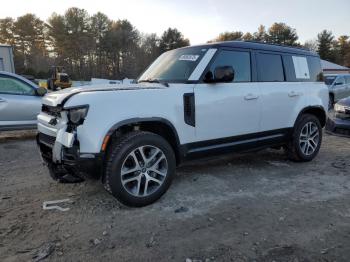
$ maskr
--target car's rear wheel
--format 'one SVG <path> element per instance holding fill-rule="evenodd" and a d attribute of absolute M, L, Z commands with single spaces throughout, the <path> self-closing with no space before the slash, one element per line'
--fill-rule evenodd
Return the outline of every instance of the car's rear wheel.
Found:
<path fill-rule="evenodd" d="M 310 161 L 318 154 L 322 141 L 322 128 L 319 120 L 316 116 L 308 114 L 303 114 L 297 121 L 293 130 L 292 137 L 287 147 L 287 152 L 290 159 L 296 161 Z"/>
<path fill-rule="evenodd" d="M 140 131 L 136 131 L 125 135 L 112 144 L 107 157 L 104 179 L 105 188 L 117 198 L 122 203 L 129 206 L 144 206 L 152 203 L 159 199 L 166 191 L 170 185 L 175 172 L 175 168 L 176 164 L 174 152 L 168 142 L 160 136 L 153 133 Z"/>

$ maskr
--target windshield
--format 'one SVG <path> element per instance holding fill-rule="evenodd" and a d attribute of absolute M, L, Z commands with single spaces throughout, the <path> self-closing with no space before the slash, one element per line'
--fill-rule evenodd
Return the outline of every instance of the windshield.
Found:
<path fill-rule="evenodd" d="M 328 85 L 332 85 L 334 81 L 336 78 L 336 76 L 326 76 L 325 79 L 325 84 Z"/>
<path fill-rule="evenodd" d="M 192 47 L 188 48 L 178 49 L 164 53 L 153 62 L 150 66 L 140 77 L 138 81 L 151 81 L 174 82 L 186 82 L 208 49 L 200 47 Z"/>

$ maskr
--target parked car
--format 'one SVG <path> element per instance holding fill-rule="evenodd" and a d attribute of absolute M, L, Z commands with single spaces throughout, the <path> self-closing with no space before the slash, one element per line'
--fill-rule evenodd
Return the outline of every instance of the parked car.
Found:
<path fill-rule="evenodd" d="M 46 93 L 46 89 L 39 87 L 29 80 L 21 76 L 8 72 L 0 71 L 0 130 L 8 130 L 21 129 L 36 128 L 37 124 L 37 115 L 40 113 L 42 96 Z"/>
<path fill-rule="evenodd" d="M 332 108 L 335 102 L 336 102 L 343 98 L 350 96 L 350 74 L 343 74 L 337 75 L 331 74 L 333 75 L 325 75 L 324 80 L 325 78 L 325 82 L 329 89 L 329 108 Z"/>
<path fill-rule="evenodd" d="M 327 125 L 327 129 L 335 133 L 338 133 L 346 135 L 350 135 L 350 97 L 339 100 L 334 106 L 334 117 L 329 118 Z"/>
<path fill-rule="evenodd" d="M 91 87 L 66 89 L 47 95 L 43 98 L 43 109 L 38 118 L 38 143 L 43 158 L 47 164 L 51 174 L 58 180 L 62 180 L 68 174 L 80 177 L 88 174 L 101 179 L 106 189 L 124 204 L 131 206 L 143 206 L 152 203 L 162 196 L 169 187 L 174 176 L 176 166 L 187 160 L 225 153 L 279 146 L 284 146 L 290 159 L 297 161 L 310 161 L 317 155 L 322 141 L 322 128 L 325 124 L 328 104 L 328 90 L 322 79 L 322 71 L 319 56 L 306 50 L 259 43 L 234 41 L 181 48 L 164 53 L 139 77 L 138 84 L 128 85 L 107 85 Z"/>

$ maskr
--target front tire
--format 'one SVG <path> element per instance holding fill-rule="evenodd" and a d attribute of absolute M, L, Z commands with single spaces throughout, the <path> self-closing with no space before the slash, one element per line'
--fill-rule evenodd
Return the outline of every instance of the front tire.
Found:
<path fill-rule="evenodd" d="M 171 183 L 175 173 L 176 162 L 174 153 L 172 148 L 166 140 L 157 134 L 141 131 L 134 131 L 123 136 L 115 142 L 111 144 L 107 158 L 105 172 L 103 181 L 106 189 L 121 202 L 128 206 L 139 207 L 148 205 L 159 199 L 167 190 Z"/>
<path fill-rule="evenodd" d="M 287 153 L 289 158 L 294 161 L 303 162 L 310 161 L 315 158 L 319 151 L 322 141 L 322 128 L 319 120 L 316 116 L 308 114 L 303 114 L 297 121 L 293 130 L 292 138 L 287 147 Z"/>

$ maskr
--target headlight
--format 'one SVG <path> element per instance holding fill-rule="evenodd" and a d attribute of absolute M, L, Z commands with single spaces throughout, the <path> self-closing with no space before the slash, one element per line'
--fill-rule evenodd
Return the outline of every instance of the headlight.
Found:
<path fill-rule="evenodd" d="M 339 104 L 335 104 L 334 109 L 334 111 L 342 113 L 345 113 L 345 106 Z"/>
<path fill-rule="evenodd" d="M 88 112 L 88 105 L 83 105 L 85 106 L 80 106 L 68 108 L 65 109 L 68 111 L 68 118 L 70 122 L 76 125 L 78 125 L 82 124 Z"/>

